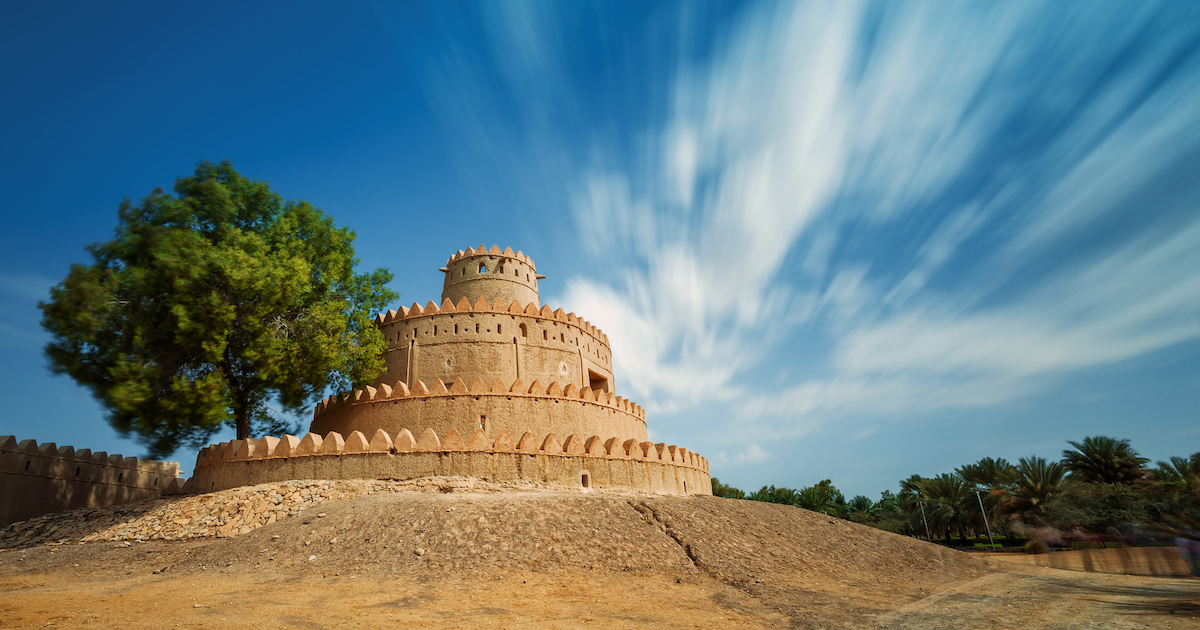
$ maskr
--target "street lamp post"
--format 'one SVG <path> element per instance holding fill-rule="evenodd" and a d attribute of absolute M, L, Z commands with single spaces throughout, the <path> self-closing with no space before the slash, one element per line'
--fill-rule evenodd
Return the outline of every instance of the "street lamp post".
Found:
<path fill-rule="evenodd" d="M 980 489 L 974 488 L 981 510 L 981 514 L 983 517 L 990 543 L 994 552 L 996 548 L 990 529 L 990 525 L 989 520 L 981 500 Z"/>

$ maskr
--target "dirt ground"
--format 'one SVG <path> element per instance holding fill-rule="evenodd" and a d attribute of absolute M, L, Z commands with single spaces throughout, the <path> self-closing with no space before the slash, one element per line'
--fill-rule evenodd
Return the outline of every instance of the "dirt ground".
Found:
<path fill-rule="evenodd" d="M 32 627 L 215 628 L 354 628 L 396 623 L 438 628 L 723 627 L 806 628 L 1200 628 L 1200 580 L 1087 573 L 989 560 L 785 506 L 703 497 L 590 496 L 577 494 L 383 493 L 325 504 L 232 538 L 167 541 L 46 544 L 0 551 L 0 628 Z"/>

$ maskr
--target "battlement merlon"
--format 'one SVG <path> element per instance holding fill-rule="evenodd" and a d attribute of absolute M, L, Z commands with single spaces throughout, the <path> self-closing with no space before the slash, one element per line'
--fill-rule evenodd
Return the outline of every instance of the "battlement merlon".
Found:
<path fill-rule="evenodd" d="M 442 300 L 455 304 L 465 297 L 471 304 L 482 298 L 491 303 L 502 298 L 506 303 L 514 301 L 539 303 L 537 281 L 546 277 L 537 273 L 533 260 L 519 252 L 514 253 L 510 247 L 502 251 L 496 244 L 489 250 L 483 244 L 477 248 L 468 248 L 453 255 L 440 270 L 445 274 L 445 279 Z"/>

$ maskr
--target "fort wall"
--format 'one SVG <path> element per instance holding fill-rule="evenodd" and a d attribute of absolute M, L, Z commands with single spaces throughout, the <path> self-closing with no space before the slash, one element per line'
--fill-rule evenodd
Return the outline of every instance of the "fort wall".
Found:
<path fill-rule="evenodd" d="M 402 381 L 392 386 L 382 385 L 327 399 L 316 406 L 310 430 L 321 435 L 333 431 L 345 434 L 358 431 L 370 434 L 380 428 L 394 435 L 405 429 L 415 431 L 431 428 L 440 434 L 455 430 L 464 435 L 469 435 L 480 429 L 493 438 L 503 431 L 515 434 L 530 431 L 540 434 L 572 432 L 587 435 L 602 435 L 642 441 L 647 439 L 644 409 L 636 404 L 607 392 L 576 388 L 572 383 L 563 388 L 557 381 L 545 386 L 538 380 L 527 386 L 520 378 L 507 385 L 498 378 L 489 386 L 479 377 L 469 389 L 460 377 L 448 387 L 439 379 L 430 387 L 420 381 L 410 390 Z"/>
<path fill-rule="evenodd" d="M 459 376 L 469 383 L 480 377 L 489 383 L 498 378 L 510 383 L 518 377 L 528 383 L 535 380 L 552 381 L 606 391 L 615 391 L 610 349 L 606 336 L 599 329 L 575 315 L 530 302 L 523 306 L 515 300 L 507 306 L 500 299 L 490 305 L 480 297 L 473 306 L 461 297 L 457 305 L 447 300 L 439 306 L 430 301 L 423 309 L 417 304 L 381 315 L 376 321 L 388 344 L 384 354 L 387 370 L 376 380 L 375 385 L 403 381 L 411 388 L 417 379 L 429 382 L 439 378 L 448 382 Z"/>
<path fill-rule="evenodd" d="M 504 432 L 491 441 L 479 430 L 466 440 L 455 430 L 441 438 L 429 428 L 416 437 L 406 430 L 393 437 L 380 429 L 369 439 L 362 433 L 317 435 L 270 437 L 259 440 L 236 440 L 204 448 L 198 456 L 195 473 L 185 488 L 193 492 L 209 492 L 240 486 L 296 479 L 380 479 L 403 480 L 437 476 L 472 477 L 491 482 L 525 481 L 568 489 L 639 491 L 660 494 L 712 494 L 706 459 L 677 446 L 611 438 L 547 435 L 540 437 L 528 432 L 517 439 Z"/>
<path fill-rule="evenodd" d="M 179 463 L 151 461 L 102 452 L 93 453 L 88 449 L 75 450 L 72 446 L 57 447 L 54 443 L 37 444 L 34 440 L 17 441 L 14 436 L 0 436 L 0 525 L 27 519 L 43 514 L 73 509 L 105 506 L 157 498 L 165 493 L 180 492 Z"/>

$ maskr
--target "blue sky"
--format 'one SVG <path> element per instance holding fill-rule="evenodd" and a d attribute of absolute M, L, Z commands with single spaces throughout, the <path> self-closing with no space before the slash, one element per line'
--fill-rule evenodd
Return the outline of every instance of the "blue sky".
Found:
<path fill-rule="evenodd" d="M 189 174 L 197 161 L 231 159 L 243 175 L 268 181 L 287 198 L 308 200 L 356 231 L 363 268 L 389 267 L 402 304 L 437 299 L 441 266 L 453 251 L 482 243 L 524 250 L 539 264 L 543 301 L 581 314 L 606 331 L 613 343 L 617 390 L 646 407 L 653 439 L 687 446 L 709 457 L 713 474 L 739 487 L 806 486 L 828 477 L 847 494 L 874 496 L 911 474 L 933 475 L 984 457 L 1059 456 L 1067 441 L 1100 434 L 1127 439 L 1154 460 L 1200 451 L 1200 14 L 1189 2 L 480 3 L 207 3 L 200 8 L 157 3 L 44 3 L 0 5 L 0 139 L 0 205 L 5 227 L 0 257 L 0 372 L 9 393 L 0 433 L 125 454 L 140 454 L 138 444 L 115 435 L 87 391 L 46 371 L 36 305 L 92 242 L 110 239 L 118 205 Z M 195 454 L 176 454 L 189 471 Z"/>

